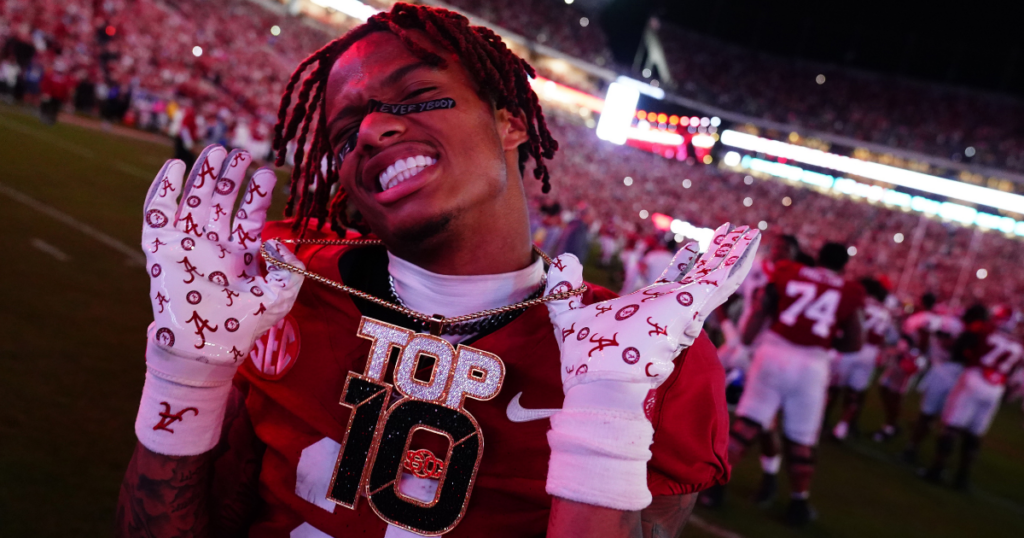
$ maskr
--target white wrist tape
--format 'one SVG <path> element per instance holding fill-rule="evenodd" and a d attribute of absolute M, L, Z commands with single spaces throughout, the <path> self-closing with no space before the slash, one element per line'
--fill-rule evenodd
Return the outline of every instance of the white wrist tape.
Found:
<path fill-rule="evenodd" d="M 551 451 L 546 488 L 549 494 L 573 501 L 627 511 L 641 510 L 653 501 L 647 485 L 647 463 L 652 456 L 649 446 L 653 443 L 653 427 L 643 414 L 593 409 L 566 409 L 551 417 L 552 428 L 547 435 Z"/>
<path fill-rule="evenodd" d="M 202 454 L 212 449 L 219 441 L 228 398 L 232 387 L 230 383 L 213 387 L 197 387 L 181 385 L 164 379 L 147 372 L 135 428 L 138 440 L 151 451 L 170 456 L 185 456 Z"/>
<path fill-rule="evenodd" d="M 225 364 L 211 362 L 199 353 L 182 355 L 162 348 L 155 343 L 155 324 L 149 325 L 146 353 L 146 361 L 149 373 L 153 375 L 178 384 L 196 387 L 212 387 L 230 384 L 238 367 L 237 363 Z"/>

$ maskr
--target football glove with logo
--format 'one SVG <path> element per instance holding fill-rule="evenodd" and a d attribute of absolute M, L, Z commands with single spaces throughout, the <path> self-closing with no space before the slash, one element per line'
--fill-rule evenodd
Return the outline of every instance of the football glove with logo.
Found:
<path fill-rule="evenodd" d="M 552 429 L 547 433 L 551 451 L 546 490 L 550 494 L 575 501 L 622 510 L 639 510 L 650 504 L 652 498 L 647 487 L 647 468 L 654 431 L 644 412 L 649 393 L 665 381 L 673 371 L 675 357 L 700 335 L 705 318 L 737 289 L 751 267 L 760 238 L 758 231 L 743 227 L 734 229 L 727 223 L 715 232 L 711 246 L 699 259 L 696 243 L 685 244 L 655 283 L 629 295 L 584 307 L 577 297 L 547 303 L 561 355 L 561 370 L 565 395 L 563 408 L 551 417 Z M 582 284 L 582 267 L 573 255 L 558 256 L 548 273 L 548 292 L 558 292 Z"/>
<path fill-rule="evenodd" d="M 242 364 L 257 337 L 284 317 L 295 302 L 303 277 L 270 265 L 266 276 L 261 276 L 258 262 L 261 237 L 276 180 L 272 170 L 260 169 L 243 185 L 251 157 L 244 151 L 227 152 L 216 144 L 205 149 L 183 185 L 185 166 L 180 160 L 167 161 L 153 182 L 145 202 L 142 246 L 147 258 L 154 322 L 149 326 L 147 348 L 147 377 L 135 430 L 141 442 L 155 452 L 171 455 L 195 455 L 211 449 L 219 439 L 225 404 L 236 369 Z M 280 259 L 301 267 L 301 261 L 277 242 L 268 245 Z M 239 194 L 243 197 L 236 213 L 233 209 Z"/>

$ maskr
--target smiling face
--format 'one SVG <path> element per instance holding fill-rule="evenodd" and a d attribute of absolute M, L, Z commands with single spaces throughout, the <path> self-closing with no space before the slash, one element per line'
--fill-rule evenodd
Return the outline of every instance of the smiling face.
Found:
<path fill-rule="evenodd" d="M 496 111 L 490 100 L 480 96 L 476 84 L 456 56 L 432 43 L 422 32 L 410 32 L 417 43 L 447 60 L 446 68 L 434 68 L 409 51 L 398 37 L 388 32 L 375 32 L 355 43 L 335 63 L 328 78 L 326 114 L 331 145 L 336 154 L 348 150 L 339 169 L 341 185 L 374 233 L 395 251 L 407 250 L 459 234 L 485 232 L 517 205 L 522 205 L 525 219 L 525 200 L 518 168 L 518 146 L 527 139 L 524 122 L 501 110 Z M 444 98 L 455 100 L 455 107 L 401 115 L 377 111 L 368 113 L 370 99 L 389 104 L 406 105 Z"/>

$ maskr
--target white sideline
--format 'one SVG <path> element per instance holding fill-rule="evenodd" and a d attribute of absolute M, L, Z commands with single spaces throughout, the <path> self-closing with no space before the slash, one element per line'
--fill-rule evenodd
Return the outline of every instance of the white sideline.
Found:
<path fill-rule="evenodd" d="M 126 256 L 126 263 L 131 265 L 145 266 L 145 258 L 139 247 L 131 247 L 79 220 L 53 207 L 43 203 L 0 182 L 0 192 L 17 201 L 66 225 L 79 231 L 99 242 L 104 244 Z"/>
<path fill-rule="evenodd" d="M 33 238 L 30 242 L 31 245 L 42 252 L 48 254 L 60 262 L 67 262 L 71 257 L 56 247 L 38 238 Z"/>
<path fill-rule="evenodd" d="M 62 140 L 49 133 L 43 132 L 33 128 L 8 119 L 0 115 L 0 125 L 17 132 L 37 138 L 45 142 L 56 146 L 81 157 L 88 158 L 92 158 L 96 155 L 89 149 L 79 145 Z"/>

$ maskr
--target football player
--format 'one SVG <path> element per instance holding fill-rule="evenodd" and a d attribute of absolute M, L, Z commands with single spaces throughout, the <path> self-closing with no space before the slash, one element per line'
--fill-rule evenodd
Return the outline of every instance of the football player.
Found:
<path fill-rule="evenodd" d="M 771 239 L 767 255 L 753 266 L 740 288 L 742 308 L 738 321 L 734 326 L 728 318 L 721 324 L 727 341 L 719 348 L 719 356 L 727 372 L 727 380 L 736 379 L 727 388 L 727 397 L 736 398 L 729 403 L 736 403 L 742 394 L 743 386 L 752 355 L 752 347 L 757 345 L 756 336 L 753 345 L 743 344 L 742 332 L 751 318 L 761 305 L 761 298 L 778 264 L 795 261 L 804 255 L 795 236 L 787 234 L 774 234 Z M 782 465 L 781 442 L 775 425 L 759 433 L 758 442 L 761 453 L 762 478 L 753 499 L 757 505 L 766 506 L 772 502 L 777 492 L 777 475 Z M 723 501 L 724 488 L 715 487 L 700 497 L 700 503 L 707 507 L 716 507 Z M 759 334 L 768 329 L 771 321 L 764 319 L 759 330 Z"/>
<path fill-rule="evenodd" d="M 957 437 L 961 438 L 961 458 L 953 483 L 957 489 L 968 489 L 970 469 L 977 456 L 981 442 L 1000 406 L 1007 382 L 1024 363 L 1024 347 L 1009 330 L 1010 310 L 1004 306 L 994 309 L 991 321 L 985 306 L 977 304 L 967 310 L 962 318 L 966 328 L 955 343 L 952 360 L 966 365 L 947 400 L 942 412 L 943 429 L 937 441 L 935 460 L 925 473 L 925 478 L 936 482 L 941 481 L 944 468 L 954 449 Z"/>
<path fill-rule="evenodd" d="M 783 417 L 783 440 L 792 492 L 786 518 L 793 525 L 803 525 L 813 519 L 814 513 L 808 503 L 810 484 L 815 465 L 815 447 L 818 441 L 829 378 L 828 350 L 833 347 L 842 352 L 856 352 L 863 344 L 862 313 L 865 292 L 860 283 L 843 279 L 842 272 L 849 258 L 846 247 L 836 243 L 827 243 L 820 250 L 817 267 L 809 267 L 793 262 L 779 263 L 765 291 L 761 307 L 751 318 L 744 331 L 744 342 L 750 345 L 758 334 L 757 329 L 768 319 L 771 327 L 761 335 L 755 351 L 746 387 L 737 409 L 730 434 L 729 453 L 731 462 L 736 463 L 761 432 L 769 428 L 780 410 Z"/>
<path fill-rule="evenodd" d="M 913 464 L 917 462 L 918 449 L 930 432 L 933 424 L 943 410 L 947 398 L 964 368 L 961 362 L 952 360 L 952 348 L 964 327 L 963 322 L 949 311 L 939 310 L 930 319 L 931 324 L 923 328 L 928 334 L 925 347 L 928 366 L 917 388 L 921 394 L 920 411 L 911 431 L 907 446 L 902 455 L 906 462 Z"/>
<path fill-rule="evenodd" d="M 888 293 L 884 286 L 879 281 L 872 278 L 864 278 L 860 280 L 867 293 L 864 309 L 865 317 L 864 325 L 865 339 L 864 345 L 859 352 L 841 354 L 837 367 L 838 385 L 843 388 L 843 408 L 841 417 L 832 430 L 835 439 L 844 440 L 852 428 L 855 431 L 864 396 L 870 384 L 880 352 L 892 327 L 892 322 L 889 312 L 884 303 Z"/>
<path fill-rule="evenodd" d="M 398 3 L 304 60 L 288 82 L 275 133 L 276 162 L 283 164 L 290 145 L 297 148 L 286 223 L 264 223 L 277 177 L 263 168 L 244 183 L 250 155 L 210 146 L 184 181 L 185 165 L 170 160 L 158 174 L 146 200 L 143 235 L 155 320 L 148 333 L 146 378 L 136 424 L 137 445 L 122 486 L 117 519 L 120 536 L 399 537 L 425 534 L 455 536 L 676 536 L 689 514 L 696 492 L 728 479 L 724 373 L 701 326 L 706 316 L 734 292 L 750 267 L 759 239 L 756 229 L 721 227 L 700 257 L 694 244 L 684 245 L 657 283 L 625 298 L 582 282 L 582 267 L 571 254 L 551 260 L 531 247 L 523 173 L 528 160 L 548 191 L 547 168 L 556 148 L 528 79 L 535 72 L 493 33 L 448 10 Z"/>
<path fill-rule="evenodd" d="M 903 399 L 921 370 L 927 366 L 926 352 L 930 342 L 930 328 L 934 326 L 937 315 L 933 311 L 937 297 L 929 291 L 920 298 L 920 308 L 902 322 L 900 338 L 879 379 L 879 388 L 885 420 L 882 426 L 873 436 L 875 442 L 884 442 L 898 434 Z"/>

